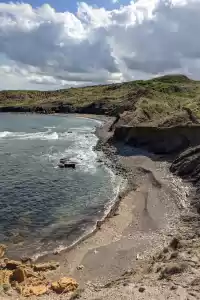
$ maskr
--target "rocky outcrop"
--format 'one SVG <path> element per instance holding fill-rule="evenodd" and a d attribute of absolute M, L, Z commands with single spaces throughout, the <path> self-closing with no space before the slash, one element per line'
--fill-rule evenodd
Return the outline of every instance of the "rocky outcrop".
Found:
<path fill-rule="evenodd" d="M 190 126 L 178 126 L 166 128 L 153 127 L 147 126 L 117 126 L 115 130 L 113 138 L 109 142 L 123 142 L 135 147 L 143 148 L 150 152 L 161 155 L 170 154 L 177 154 L 182 151 L 191 146 L 194 146 L 200 144 L 200 125 L 192 125 Z"/>
<path fill-rule="evenodd" d="M 78 288 L 78 284 L 77 283 L 74 279 L 70 278 L 69 278 L 63 277 L 65 278 L 62 278 L 58 281 L 52 283 L 51 285 L 51 289 L 57 293 L 59 294 L 71 292 L 77 289 Z"/>
<path fill-rule="evenodd" d="M 0 285 L 3 289 L 4 292 L 17 290 L 16 291 L 24 297 L 45 295 L 44 294 L 52 292 L 61 293 L 66 293 L 71 292 L 76 290 L 78 286 L 77 282 L 71 278 L 66 277 L 62 278 L 55 282 L 50 282 L 46 276 L 47 272 L 54 271 L 59 267 L 59 263 L 55 262 L 35 264 L 31 264 L 29 260 L 27 264 L 21 261 L 10 260 L 7 258 L 2 258 L 0 262 Z M 5 246 L 2 244 L 0 249 L 3 249 L 2 256 L 4 255 L 5 251 Z"/>
<path fill-rule="evenodd" d="M 200 145 L 199 145 L 195 147 L 191 147 L 179 155 L 177 157 L 173 162 L 170 168 L 170 171 L 183 178 L 188 180 L 194 184 L 196 188 L 196 194 L 193 198 L 191 202 L 192 206 L 196 208 L 199 214 L 200 212 L 200 203 L 199 196 L 198 196 L 200 192 Z"/>

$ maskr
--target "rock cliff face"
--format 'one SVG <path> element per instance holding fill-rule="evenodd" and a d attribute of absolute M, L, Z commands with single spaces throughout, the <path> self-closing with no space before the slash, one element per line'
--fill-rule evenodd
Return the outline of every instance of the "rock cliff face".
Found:
<path fill-rule="evenodd" d="M 70 104 L 51 104 L 39 106 L 6 106 L 0 107 L 0 112 L 11 112 L 20 113 L 18 112 L 27 113 L 27 112 L 32 113 L 48 114 L 57 113 L 71 113 L 90 114 L 101 115 L 116 116 L 120 113 L 121 113 L 128 107 L 124 106 L 110 105 L 110 106 L 103 102 L 95 102 L 90 104 L 82 106 L 81 107 Z"/>
<path fill-rule="evenodd" d="M 187 150 L 183 152 L 179 155 L 177 157 L 173 162 L 170 168 L 170 171 L 183 178 L 188 180 L 193 183 L 193 184 L 196 188 L 196 193 L 192 200 L 192 206 L 196 208 L 198 213 L 200 213 L 200 203 L 199 199 L 200 189 L 200 145 L 197 146 L 188 148 Z"/>
<path fill-rule="evenodd" d="M 135 147 L 143 148 L 152 153 L 161 155 L 168 154 L 176 154 L 182 151 L 191 146 L 194 146 L 200 144 L 200 125 L 192 125 L 190 126 L 178 126 L 166 128 L 153 127 L 145 126 L 134 126 L 136 127 L 128 126 L 116 126 L 113 138 L 113 142 L 124 142 Z"/>

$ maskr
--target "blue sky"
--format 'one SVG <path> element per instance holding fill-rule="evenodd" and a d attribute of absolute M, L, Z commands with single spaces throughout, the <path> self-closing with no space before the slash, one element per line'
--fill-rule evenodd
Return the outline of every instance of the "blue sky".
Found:
<path fill-rule="evenodd" d="M 45 3 L 47 3 L 49 4 L 58 11 L 67 11 L 76 12 L 77 8 L 77 3 L 80 2 L 84 2 L 90 5 L 94 6 L 103 7 L 109 10 L 112 9 L 121 7 L 119 6 L 122 5 L 126 5 L 130 3 L 130 0 L 119 0 L 119 2 L 114 4 L 112 0 L 85 0 L 81 1 L 69 0 L 26 0 L 22 1 L 13 1 L 11 2 L 17 3 L 22 2 L 31 4 L 34 8 L 40 6 Z M 5 1 L 0 1 L 0 3 L 9 3 L 12 1 L 8 0 L 3 0 Z"/>

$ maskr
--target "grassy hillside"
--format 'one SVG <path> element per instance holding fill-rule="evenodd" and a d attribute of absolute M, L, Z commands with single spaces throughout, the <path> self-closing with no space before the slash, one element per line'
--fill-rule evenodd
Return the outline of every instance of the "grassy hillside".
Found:
<path fill-rule="evenodd" d="M 152 120 L 162 120 L 170 118 L 170 114 L 176 114 L 178 118 L 182 118 L 182 113 L 185 111 L 184 108 L 189 108 L 200 119 L 200 82 L 191 80 L 182 75 L 169 75 L 145 81 L 135 81 L 118 84 L 97 86 L 65 89 L 54 91 L 48 91 L 44 92 L 40 91 L 0 91 L 0 107 L 7 106 L 21 106 L 26 107 L 45 106 L 55 106 L 61 103 L 66 104 L 72 104 L 74 107 L 78 108 L 87 106 L 93 103 L 100 105 L 109 111 L 115 108 L 114 111 L 124 112 L 124 110 L 129 112 L 124 114 L 126 121 L 130 121 L 134 118 L 137 122 Z"/>

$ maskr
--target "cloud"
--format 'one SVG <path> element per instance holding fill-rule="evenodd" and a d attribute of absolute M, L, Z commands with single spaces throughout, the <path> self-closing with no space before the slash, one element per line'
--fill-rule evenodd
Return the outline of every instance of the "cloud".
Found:
<path fill-rule="evenodd" d="M 7 88 L 29 88 L 50 89 L 68 86 L 116 82 L 141 78 L 149 78 L 156 75 L 176 72 L 188 74 L 195 78 L 200 78 L 200 42 L 198 38 L 198 29 L 200 25 L 200 0 L 138 0 L 132 2 L 128 5 L 109 11 L 103 8 L 92 7 L 83 2 L 79 3 L 76 14 L 68 12 L 56 12 L 50 5 L 46 4 L 36 9 L 25 3 L 0 3 L 0 89 Z"/>

